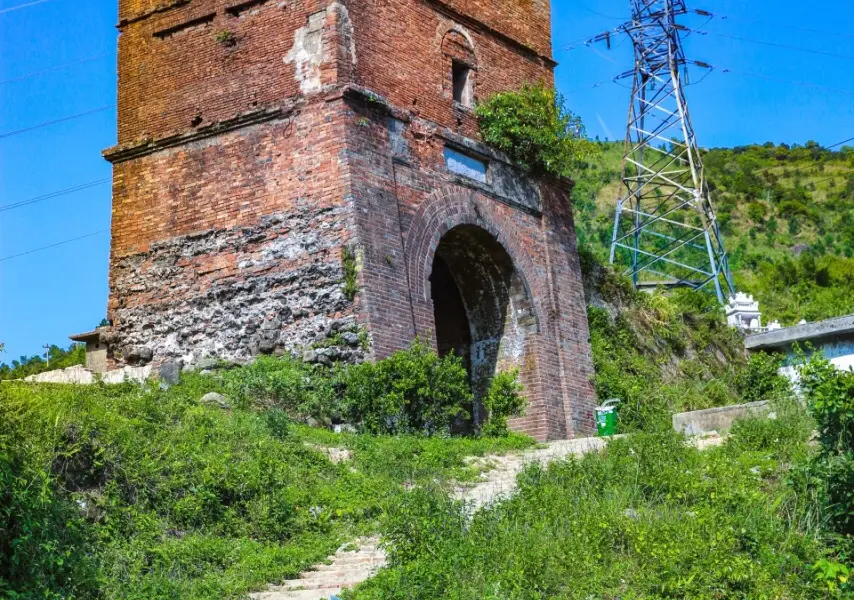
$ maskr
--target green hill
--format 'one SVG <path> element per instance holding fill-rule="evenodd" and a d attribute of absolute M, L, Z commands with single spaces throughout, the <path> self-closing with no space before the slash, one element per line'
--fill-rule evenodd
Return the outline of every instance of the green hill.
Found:
<path fill-rule="evenodd" d="M 811 321 L 854 312 L 854 148 L 844 147 L 838 151 L 825 150 L 813 141 L 801 146 L 766 144 L 704 151 L 704 164 L 737 288 L 752 294 L 760 301 L 766 323 L 778 318 L 785 326 L 804 319 Z M 607 260 L 615 203 L 622 190 L 619 178 L 623 143 L 599 143 L 601 154 L 581 166 L 574 193 L 576 225 L 581 246 L 588 248 L 599 260 Z"/>

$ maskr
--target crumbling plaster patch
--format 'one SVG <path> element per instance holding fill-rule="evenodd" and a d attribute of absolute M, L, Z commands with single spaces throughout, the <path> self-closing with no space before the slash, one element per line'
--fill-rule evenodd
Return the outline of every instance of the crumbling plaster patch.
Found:
<path fill-rule="evenodd" d="M 319 91 L 322 85 L 321 76 L 321 65 L 323 61 L 323 29 L 326 17 L 326 9 L 309 16 L 307 25 L 296 30 L 294 37 L 294 45 L 285 57 L 285 63 L 295 63 L 296 80 L 300 83 L 300 88 L 303 93 L 309 93 Z"/>
<path fill-rule="evenodd" d="M 305 26 L 296 30 L 294 37 L 294 44 L 284 59 L 285 63 L 295 65 L 295 76 L 300 85 L 301 91 L 306 94 L 316 92 L 322 89 L 323 85 L 321 65 L 331 58 L 325 55 L 324 31 L 328 14 L 336 14 L 338 33 L 343 39 L 344 46 L 349 52 L 349 60 L 354 66 L 356 62 L 355 38 L 347 7 L 338 2 L 332 2 L 327 8 L 310 15 Z"/>

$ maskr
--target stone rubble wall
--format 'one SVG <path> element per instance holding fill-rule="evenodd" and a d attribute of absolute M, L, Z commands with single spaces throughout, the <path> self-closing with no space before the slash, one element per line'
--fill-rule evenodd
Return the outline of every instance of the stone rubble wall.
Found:
<path fill-rule="evenodd" d="M 80 365 L 75 365 L 67 368 L 49 371 L 26 377 L 24 381 L 38 383 L 80 384 L 85 385 L 92 384 L 99 380 L 109 384 L 115 384 L 127 381 L 144 382 L 154 373 L 152 366 L 134 367 L 127 366 L 99 374 Z"/>
<path fill-rule="evenodd" d="M 311 215 L 310 211 L 266 216 L 255 226 L 234 228 L 181 237 L 154 244 L 149 252 L 120 259 L 113 265 L 114 290 L 127 290 L 129 302 L 113 311 L 114 324 L 112 350 L 115 357 L 131 363 L 178 360 L 188 365 L 207 355 L 229 360 L 245 360 L 259 354 L 294 352 L 322 343 L 340 331 L 355 328 L 351 304 L 342 291 L 343 274 L 340 257 L 340 243 L 343 209 Z M 363 357 L 358 339 L 339 350 L 339 354 L 354 360 Z M 222 276 L 205 280 L 199 263 L 221 264 Z"/>

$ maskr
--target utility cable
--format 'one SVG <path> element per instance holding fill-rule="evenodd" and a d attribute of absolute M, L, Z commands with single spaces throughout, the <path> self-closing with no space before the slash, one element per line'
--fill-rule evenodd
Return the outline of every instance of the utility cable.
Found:
<path fill-rule="evenodd" d="M 2 262 L 27 255 L 52 248 L 84 239 L 108 232 L 108 229 L 103 229 L 73 238 L 65 240 L 52 244 L 36 248 L 23 252 L 0 258 L 0 262 Z"/>
<path fill-rule="evenodd" d="M 83 190 L 110 182 L 112 178 L 104 178 L 53 192 L 25 200 L 0 206 L 0 212 L 2 212 L 28 205 L 44 201 L 49 199 Z"/>
<path fill-rule="evenodd" d="M 610 83 L 615 83 L 616 76 L 615 78 L 608 79 L 597 82 L 593 84 L 576 88 L 565 93 L 564 95 L 572 94 L 580 91 L 597 88 L 605 84 Z"/>
<path fill-rule="evenodd" d="M 0 10 L 0 14 L 2 14 L 29 7 L 51 1 L 49 0 L 35 0 L 35 1 L 6 8 Z"/>
<path fill-rule="evenodd" d="M 821 147 L 822 149 L 827 150 L 846 144 L 846 143 L 854 141 L 854 137 L 851 137 L 842 141 L 825 147 Z M 816 165 L 809 164 L 787 171 L 786 175 L 796 172 L 801 171 L 808 168 L 812 168 Z M 775 168 L 779 168 L 779 164 L 774 166 L 768 167 L 754 171 L 753 174 L 758 174 L 763 173 Z"/>
<path fill-rule="evenodd" d="M 627 21 L 628 19 L 621 17 L 617 17 L 613 15 L 610 15 L 599 12 L 591 8 L 582 2 L 578 2 L 578 5 L 585 10 L 595 15 L 606 18 L 616 20 L 623 21 Z"/>
<path fill-rule="evenodd" d="M 108 56 L 114 56 L 113 52 L 108 52 L 65 63 L 33 72 L 28 73 L 4 80 L 0 80 L 0 85 L 16 82 L 47 73 L 59 70 L 73 66 L 93 61 Z"/>
<path fill-rule="evenodd" d="M 23 128 L 6 132 L 0 133 L 0 139 L 3 139 L 48 126 L 59 123 L 76 119 L 81 117 L 115 108 L 115 104 L 109 105 L 67 116 L 52 120 L 47 121 Z"/>
<path fill-rule="evenodd" d="M 809 82 L 786 79 L 753 72 L 729 68 L 723 68 L 720 72 L 727 73 L 732 73 L 745 75 L 768 80 L 772 80 L 807 87 L 825 90 L 843 94 L 854 95 L 854 90 L 850 90 L 817 84 Z"/>
<path fill-rule="evenodd" d="M 727 34 L 712 32 L 684 27 L 682 29 L 704 35 L 709 35 L 731 39 L 750 42 L 773 47 L 782 48 L 814 54 L 836 58 L 840 58 L 850 60 L 854 60 L 854 56 L 845 55 L 824 51 L 778 43 Z"/>
<path fill-rule="evenodd" d="M 694 9 L 691 11 L 702 16 L 709 16 L 725 20 L 735 20 L 753 23 L 770 25 L 774 27 L 790 29 L 825 35 L 854 38 L 854 34 L 810 28 L 801 26 L 785 24 L 775 23 L 768 21 L 732 15 L 728 15 L 719 13 L 713 13 L 704 10 Z"/>
<path fill-rule="evenodd" d="M 745 75 L 758 78 L 792 84 L 807 87 L 825 90 L 843 94 L 850 94 L 854 95 L 854 90 L 845 89 L 802 81 L 794 80 L 767 75 L 759 73 L 726 67 L 717 67 L 708 63 L 689 59 L 689 63 L 708 70 L 707 74 L 703 76 L 700 80 L 686 85 L 695 85 L 707 77 L 713 70 L 717 70 L 722 73 L 731 74 L 729 73 Z"/>

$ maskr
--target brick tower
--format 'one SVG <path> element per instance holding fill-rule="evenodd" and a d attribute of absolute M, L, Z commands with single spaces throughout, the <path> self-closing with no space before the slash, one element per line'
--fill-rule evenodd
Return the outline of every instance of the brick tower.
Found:
<path fill-rule="evenodd" d="M 542 440 L 569 437 L 591 431 L 594 397 L 587 320 L 569 198 L 570 182 L 533 181 L 479 141 L 472 107 L 476 99 L 529 82 L 553 83 L 549 0 L 120 0 L 118 145 L 104 152 L 114 169 L 108 342 L 112 364 L 196 363 L 208 356 L 241 360 L 259 353 L 295 352 L 313 362 L 382 358 L 419 336 L 434 343 L 439 352 L 458 351 L 468 366 L 475 389 L 482 390 L 496 369 L 518 367 L 529 401 L 528 413 L 513 426 Z"/>

